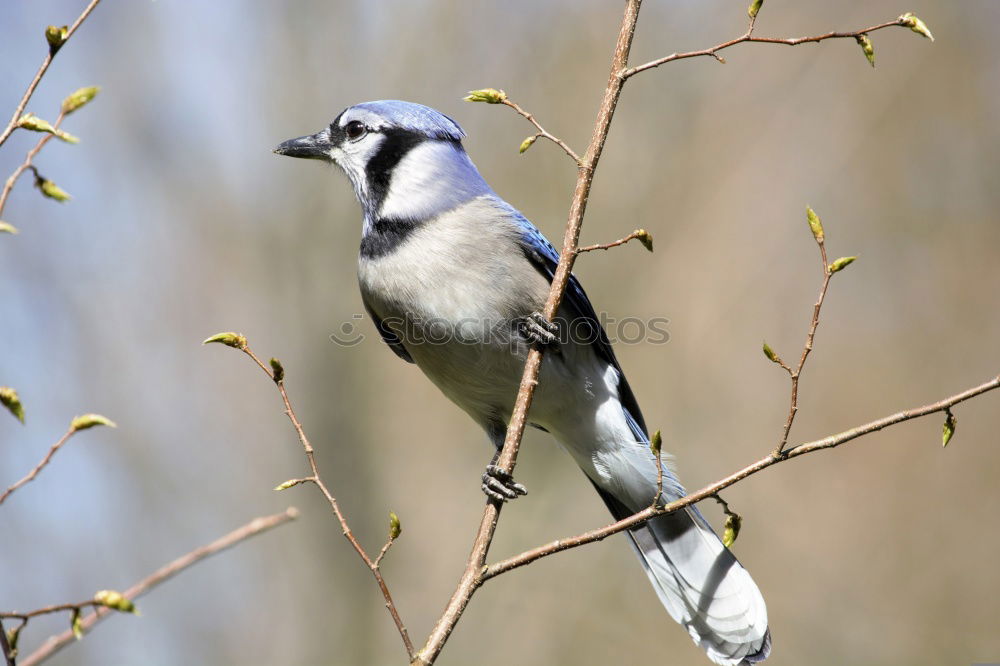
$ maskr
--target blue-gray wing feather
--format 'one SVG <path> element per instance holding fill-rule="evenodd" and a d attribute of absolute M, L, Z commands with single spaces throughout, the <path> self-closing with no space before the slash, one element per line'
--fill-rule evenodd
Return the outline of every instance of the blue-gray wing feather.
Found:
<path fill-rule="evenodd" d="M 599 357 L 615 367 L 619 375 L 619 396 L 621 403 L 627 414 L 635 423 L 643 433 L 647 433 L 646 425 L 634 395 L 616 358 L 609 339 L 598 318 L 593 306 L 576 276 L 571 274 L 563 300 L 562 307 L 568 310 L 573 320 L 573 329 L 576 337 L 587 340 Z M 522 250 L 530 262 L 551 282 L 559 260 L 559 253 L 534 225 L 516 210 L 511 209 L 513 219 L 518 223 L 521 229 Z M 588 329 L 581 332 L 580 325 Z"/>

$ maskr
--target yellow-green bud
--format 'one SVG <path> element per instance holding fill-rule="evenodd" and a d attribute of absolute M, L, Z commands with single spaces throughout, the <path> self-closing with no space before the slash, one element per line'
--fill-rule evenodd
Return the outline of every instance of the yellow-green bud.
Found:
<path fill-rule="evenodd" d="M 51 133 L 55 131 L 53 126 L 47 121 L 32 113 L 26 113 L 18 120 L 17 127 L 33 131 L 46 132 Z"/>
<path fill-rule="evenodd" d="M 270 365 L 272 370 L 272 374 L 273 380 L 277 383 L 283 381 L 284 377 L 284 370 L 282 365 L 280 361 L 276 358 L 270 358 Z M 245 345 L 245 339 L 244 342 Z"/>
<path fill-rule="evenodd" d="M 89 413 L 74 418 L 71 423 L 70 428 L 74 432 L 83 430 L 98 426 L 117 427 L 115 423 L 109 419 L 99 414 Z"/>
<path fill-rule="evenodd" d="M 946 419 L 943 425 L 942 442 L 942 447 L 946 447 L 954 435 L 957 424 L 957 420 L 951 412 L 947 410 L 946 415 Z"/>
<path fill-rule="evenodd" d="M 501 103 L 507 99 L 506 93 L 502 90 L 490 88 L 469 91 L 469 95 L 464 98 L 464 101 L 475 102 L 483 102 L 491 104 L 496 104 Z"/>
<path fill-rule="evenodd" d="M 6 631 L 9 650 L 9 655 L 12 659 L 17 656 L 17 651 L 18 641 L 21 629 L 27 624 L 23 622 L 16 627 L 15 627 Z"/>
<path fill-rule="evenodd" d="M 822 243 L 825 237 L 823 227 L 819 216 L 809 207 L 807 207 L 807 217 L 809 226 L 817 243 Z"/>
<path fill-rule="evenodd" d="M 855 261 L 857 258 L 856 256 L 840 257 L 828 266 L 829 272 L 834 273 L 838 272 Z"/>
<path fill-rule="evenodd" d="M 867 34 L 863 34 L 856 36 L 856 41 L 861 47 L 866 58 L 874 69 L 875 63 L 875 56 L 872 42 Z"/>
<path fill-rule="evenodd" d="M 394 540 L 400 536 L 401 532 L 401 523 L 399 517 L 394 512 L 390 511 L 389 514 L 389 539 Z"/>
<path fill-rule="evenodd" d="M 37 177 L 35 183 L 45 197 L 61 202 L 69 201 L 72 197 L 52 181 L 45 178 Z"/>
<path fill-rule="evenodd" d="M 113 590 L 101 590 L 94 594 L 93 600 L 99 604 L 108 608 L 122 612 L 128 612 L 138 614 L 134 603 L 120 592 Z"/>
<path fill-rule="evenodd" d="M 520 145 L 519 150 L 519 154 L 523 154 L 525 152 L 535 143 L 538 138 L 538 135 L 533 135 L 526 138 Z"/>
<path fill-rule="evenodd" d="M 91 86 L 78 89 L 65 98 L 62 103 L 61 109 L 64 114 L 72 113 L 88 103 L 95 97 L 100 90 L 100 86 Z"/>
<path fill-rule="evenodd" d="M 234 348 L 243 349 L 247 348 L 247 340 L 242 334 L 233 332 L 222 332 L 205 339 L 202 344 L 216 343 L 220 343 Z"/>
<path fill-rule="evenodd" d="M 45 31 L 45 37 L 50 46 L 50 52 L 55 53 L 64 44 L 68 36 L 68 26 L 63 26 L 59 27 L 52 25 L 48 25 Z"/>
<path fill-rule="evenodd" d="M 17 127 L 32 131 L 45 132 L 49 133 L 66 142 L 75 144 L 79 142 L 78 138 L 60 129 L 55 128 L 52 124 L 32 113 L 27 113 L 18 120 Z"/>
<path fill-rule="evenodd" d="M 722 540 L 724 545 L 729 548 L 733 545 L 739 534 L 742 523 L 742 517 L 734 513 L 728 513 L 725 523 Z"/>
<path fill-rule="evenodd" d="M 927 38 L 933 42 L 934 38 L 931 32 L 925 23 L 912 13 L 908 12 L 898 17 L 901 23 L 915 32 Z"/>
<path fill-rule="evenodd" d="M 282 491 L 303 483 L 306 480 L 302 479 L 290 479 L 286 481 L 273 488 L 274 491 Z"/>
<path fill-rule="evenodd" d="M 639 229 L 634 232 L 636 238 L 649 252 L 653 252 L 653 238 L 651 234 L 644 229 Z"/>
<path fill-rule="evenodd" d="M 74 608 L 72 612 L 71 621 L 71 630 L 76 640 L 80 640 L 83 638 L 84 634 L 81 618 L 81 612 L 80 608 Z"/>
<path fill-rule="evenodd" d="M 774 351 L 766 341 L 764 341 L 762 347 L 763 352 L 767 359 L 775 363 L 780 364 L 781 360 L 779 356 Z"/>
<path fill-rule="evenodd" d="M 11 387 L 0 387 L 0 403 L 4 406 L 23 424 L 25 421 L 25 414 L 23 406 L 15 389 Z"/>
<path fill-rule="evenodd" d="M 660 458 L 662 449 L 662 435 L 660 430 L 656 430 L 650 439 L 649 447 L 655 458 Z"/>
<path fill-rule="evenodd" d="M 0 233 L 17 234 L 19 233 L 18 229 L 12 225 L 4 221 L 0 220 Z"/>
<path fill-rule="evenodd" d="M 755 19 L 763 3 L 763 0 L 753 0 L 748 9 L 748 15 L 751 19 Z"/>

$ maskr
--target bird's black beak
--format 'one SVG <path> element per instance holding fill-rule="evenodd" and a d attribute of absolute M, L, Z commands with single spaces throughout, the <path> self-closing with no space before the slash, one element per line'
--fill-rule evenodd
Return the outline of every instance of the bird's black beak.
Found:
<path fill-rule="evenodd" d="M 331 146 L 326 129 L 316 134 L 292 139 L 285 141 L 276 147 L 273 152 L 277 154 L 299 158 L 318 159 L 331 161 L 330 150 Z"/>

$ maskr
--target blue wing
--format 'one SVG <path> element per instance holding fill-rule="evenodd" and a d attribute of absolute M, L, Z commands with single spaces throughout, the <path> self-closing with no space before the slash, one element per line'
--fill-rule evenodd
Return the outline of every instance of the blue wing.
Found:
<path fill-rule="evenodd" d="M 619 376 L 619 394 L 620 400 L 627 414 L 638 426 L 642 432 L 646 433 L 646 426 L 635 397 L 616 358 L 609 339 L 598 318 L 593 306 L 575 275 L 571 274 L 561 307 L 568 311 L 573 321 L 575 333 L 580 334 L 581 327 L 585 327 L 585 336 L 580 336 L 591 344 L 598 356 L 617 369 Z M 559 260 L 559 253 L 534 225 L 519 212 L 510 207 L 512 218 L 521 228 L 521 243 L 523 252 L 530 262 L 551 282 Z"/>

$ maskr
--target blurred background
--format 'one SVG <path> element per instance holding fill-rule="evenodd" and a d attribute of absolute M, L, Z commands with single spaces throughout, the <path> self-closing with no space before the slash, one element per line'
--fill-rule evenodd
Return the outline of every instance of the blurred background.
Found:
<path fill-rule="evenodd" d="M 483 434 L 411 367 L 386 350 L 362 312 L 354 273 L 361 217 L 348 182 L 331 168 L 272 155 L 279 141 L 319 130 L 349 104 L 381 98 L 409 99 L 438 108 L 465 126 L 467 149 L 493 187 L 553 238 L 560 238 L 576 173 L 562 153 L 542 141 L 520 157 L 516 148 L 533 129 L 509 109 L 461 102 L 468 89 L 500 86 L 582 153 L 603 91 L 621 11 L 620 2 L 211 2 L 103 2 L 57 58 L 27 110 L 53 120 L 63 96 L 83 85 L 102 85 L 98 99 L 64 123 L 81 144 L 50 143 L 35 164 L 75 198 L 63 206 L 43 198 L 22 178 L 3 215 L 22 232 L 0 238 L 0 383 L 18 388 L 27 410 L 27 426 L 0 414 L 0 486 L 29 471 L 77 413 L 100 412 L 120 426 L 78 434 L 36 481 L 13 495 L 0 510 L 0 607 L 19 610 L 87 598 L 98 588 L 124 588 L 167 561 L 254 517 L 298 505 L 301 519 L 194 568 L 141 600 L 142 617 L 113 617 L 52 664 L 399 664 L 405 657 L 377 590 L 314 488 L 271 492 L 277 482 L 306 474 L 305 461 L 271 384 L 237 351 L 199 344 L 218 330 L 241 330 L 261 356 L 283 359 L 291 398 L 318 451 L 320 466 L 365 545 L 379 548 L 391 508 L 402 517 L 403 533 L 383 569 L 415 642 L 423 639 L 457 582 L 484 504 L 478 479 L 490 455 Z M 606 243 L 642 225 L 656 237 L 655 255 L 635 245 L 583 257 L 576 268 L 598 309 L 611 317 L 668 317 L 669 344 L 620 345 L 617 351 L 651 426 L 660 428 L 689 489 L 716 480 L 772 450 L 787 412 L 788 378 L 759 353 L 763 338 L 788 360 L 798 355 L 822 275 L 803 211 L 810 204 L 824 219 L 831 257 L 859 254 L 860 260 L 835 278 L 806 373 L 793 442 L 819 437 L 977 385 L 1000 372 L 998 175 L 1000 171 L 1000 4 L 990 0 L 766 3 L 757 24 L 760 36 L 793 36 L 866 27 L 913 10 L 934 30 L 935 44 L 901 27 L 873 34 L 878 67 L 873 71 L 852 39 L 798 47 L 743 45 L 727 52 L 724 66 L 709 58 L 675 63 L 635 78 L 625 89 L 593 190 L 582 241 Z M 766 594 L 775 644 L 772 664 L 957 664 L 1000 660 L 1000 530 L 1000 393 L 959 406 L 957 437 L 942 451 L 940 417 L 911 422 L 838 449 L 774 467 L 724 493 L 746 522 L 735 550 Z M 663 611 L 623 537 L 546 559 L 492 582 L 477 595 L 441 657 L 440 664 L 706 664 L 701 653 Z M 544 433 L 530 432 L 516 472 L 532 494 L 504 509 L 493 558 L 607 523 L 604 507 L 569 459 Z M 746 2 L 648 1 L 639 24 L 632 62 L 716 44 L 744 31 Z M 5 2 L 0 12 L 0 109 L 10 114 L 44 54 L 43 28 L 73 21 L 84 0 Z M 0 152 L 0 175 L 11 173 L 38 135 L 17 131 Z M 64 616 L 32 622 L 21 639 L 25 652 L 69 623 Z M 350 349 L 329 340 L 347 322 L 367 337 Z M 717 507 L 702 507 L 720 525 Z"/>

